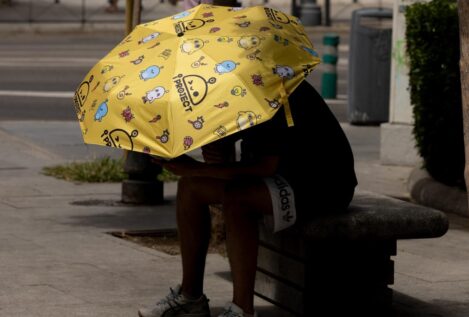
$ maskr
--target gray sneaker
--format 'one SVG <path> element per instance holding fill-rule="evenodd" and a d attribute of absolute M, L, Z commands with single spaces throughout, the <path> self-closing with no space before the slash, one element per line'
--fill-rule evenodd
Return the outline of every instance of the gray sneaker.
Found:
<path fill-rule="evenodd" d="M 207 298 L 204 294 L 198 300 L 187 300 L 181 293 L 181 286 L 177 285 L 174 289 L 170 288 L 170 293 L 163 299 L 158 302 L 153 306 L 148 308 L 143 308 L 138 311 L 138 315 L 141 317 L 210 317 L 210 311 Z"/>
<path fill-rule="evenodd" d="M 226 304 L 224 309 L 220 314 L 218 317 L 245 317 L 246 315 L 242 309 L 238 306 L 231 302 L 230 302 Z M 258 316 L 257 312 L 254 312 L 253 316 L 255 317 L 259 317 Z"/>

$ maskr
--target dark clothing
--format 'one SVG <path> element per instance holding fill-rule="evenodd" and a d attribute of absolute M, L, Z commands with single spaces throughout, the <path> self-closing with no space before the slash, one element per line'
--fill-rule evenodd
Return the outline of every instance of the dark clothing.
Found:
<path fill-rule="evenodd" d="M 288 97 L 295 126 L 288 128 L 283 107 L 278 111 L 272 119 L 241 132 L 239 136 L 243 140 L 241 146 L 242 160 L 271 154 L 280 156 L 280 165 L 277 173 L 284 177 L 294 189 L 296 202 L 299 210 L 305 205 L 310 209 L 314 206 L 314 213 L 326 213 L 343 211 L 348 205 L 353 196 L 354 189 L 358 183 L 355 175 L 353 154 L 349 143 L 339 123 L 323 99 L 311 85 L 305 81 Z"/>

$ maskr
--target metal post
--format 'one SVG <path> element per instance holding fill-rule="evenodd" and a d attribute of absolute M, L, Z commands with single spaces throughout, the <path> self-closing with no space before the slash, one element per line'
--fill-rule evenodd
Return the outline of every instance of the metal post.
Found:
<path fill-rule="evenodd" d="M 125 17 L 125 21 L 126 27 L 125 31 L 126 35 L 130 34 L 134 27 L 135 27 L 133 19 L 134 15 L 133 16 L 134 4 L 134 0 L 126 0 Z"/>
<path fill-rule="evenodd" d="M 291 0 L 291 14 L 292 16 L 299 17 L 300 15 L 300 9 L 297 3 L 297 0 Z"/>
<path fill-rule="evenodd" d="M 144 204 L 159 204 L 164 201 L 163 192 L 163 183 L 157 180 L 157 175 L 161 173 L 162 169 L 159 165 L 153 164 L 149 155 L 137 152 L 129 151 L 125 151 L 125 160 L 124 171 L 128 174 L 128 178 L 122 182 L 122 189 L 121 198 L 123 203 Z M 141 0 L 126 0 L 126 32 L 127 36 L 140 22 L 141 18 Z"/>
<path fill-rule="evenodd" d="M 29 3 L 28 10 L 28 14 L 29 16 L 28 20 L 30 21 L 27 22 L 31 23 L 34 22 L 33 19 L 33 14 L 32 16 L 33 8 L 32 0 Z"/>
<path fill-rule="evenodd" d="M 141 8 L 142 8 L 141 4 L 142 0 L 135 0 L 133 1 L 132 24 L 132 29 L 134 29 L 136 25 L 137 25 L 141 23 Z"/>
<path fill-rule="evenodd" d="M 337 71 L 338 51 L 337 47 L 339 43 L 339 36 L 335 34 L 326 34 L 323 38 L 324 51 L 322 60 L 324 64 L 324 70 L 322 75 L 321 88 L 321 93 L 323 98 L 328 99 L 335 99 L 337 96 Z"/>
<path fill-rule="evenodd" d="M 302 2 L 301 9 L 301 13 L 300 18 L 303 25 L 308 26 L 316 26 L 321 24 L 321 7 L 316 4 L 316 0 L 303 0 Z"/>
<path fill-rule="evenodd" d="M 84 28 L 86 21 L 86 7 L 85 0 L 82 0 L 81 11 L 81 22 L 82 28 Z"/>
<path fill-rule="evenodd" d="M 325 26 L 331 26 L 330 6 L 330 0 L 325 0 L 325 9 L 324 7 L 325 13 L 325 23 L 324 21 Z"/>

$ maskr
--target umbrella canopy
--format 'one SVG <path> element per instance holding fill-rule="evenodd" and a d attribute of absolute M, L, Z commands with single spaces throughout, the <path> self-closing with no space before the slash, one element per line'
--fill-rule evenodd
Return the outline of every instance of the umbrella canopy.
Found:
<path fill-rule="evenodd" d="M 288 110 L 288 96 L 306 77 L 320 61 L 298 18 L 267 7 L 235 8 L 202 4 L 187 11 L 162 19 L 139 25 L 120 43 L 91 69 L 75 93 L 75 106 L 85 143 L 109 146 L 171 158 L 270 119 L 282 105 Z"/>

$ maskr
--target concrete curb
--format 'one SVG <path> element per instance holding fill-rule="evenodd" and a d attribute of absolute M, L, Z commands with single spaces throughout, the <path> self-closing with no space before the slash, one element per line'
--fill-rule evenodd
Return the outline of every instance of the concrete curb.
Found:
<path fill-rule="evenodd" d="M 468 197 L 466 192 L 458 188 L 445 185 L 433 179 L 426 170 L 418 167 L 416 167 L 411 173 L 408 180 L 408 188 L 411 198 L 420 204 L 446 212 L 454 213 L 464 217 L 469 217 L 468 202 Z"/>
<path fill-rule="evenodd" d="M 84 24 L 72 22 L 62 23 L 0 23 L 0 35 L 10 35 L 18 33 L 35 34 L 70 34 L 79 33 L 108 32 L 110 33 L 119 32 L 125 33 L 125 26 L 124 21 L 120 22 L 108 22 L 104 23 L 92 22 L 88 22 Z M 337 33 L 342 34 L 350 32 L 350 22 L 338 22 L 331 26 L 325 26 L 321 25 L 315 26 L 306 26 L 304 27 L 307 34 Z"/>

